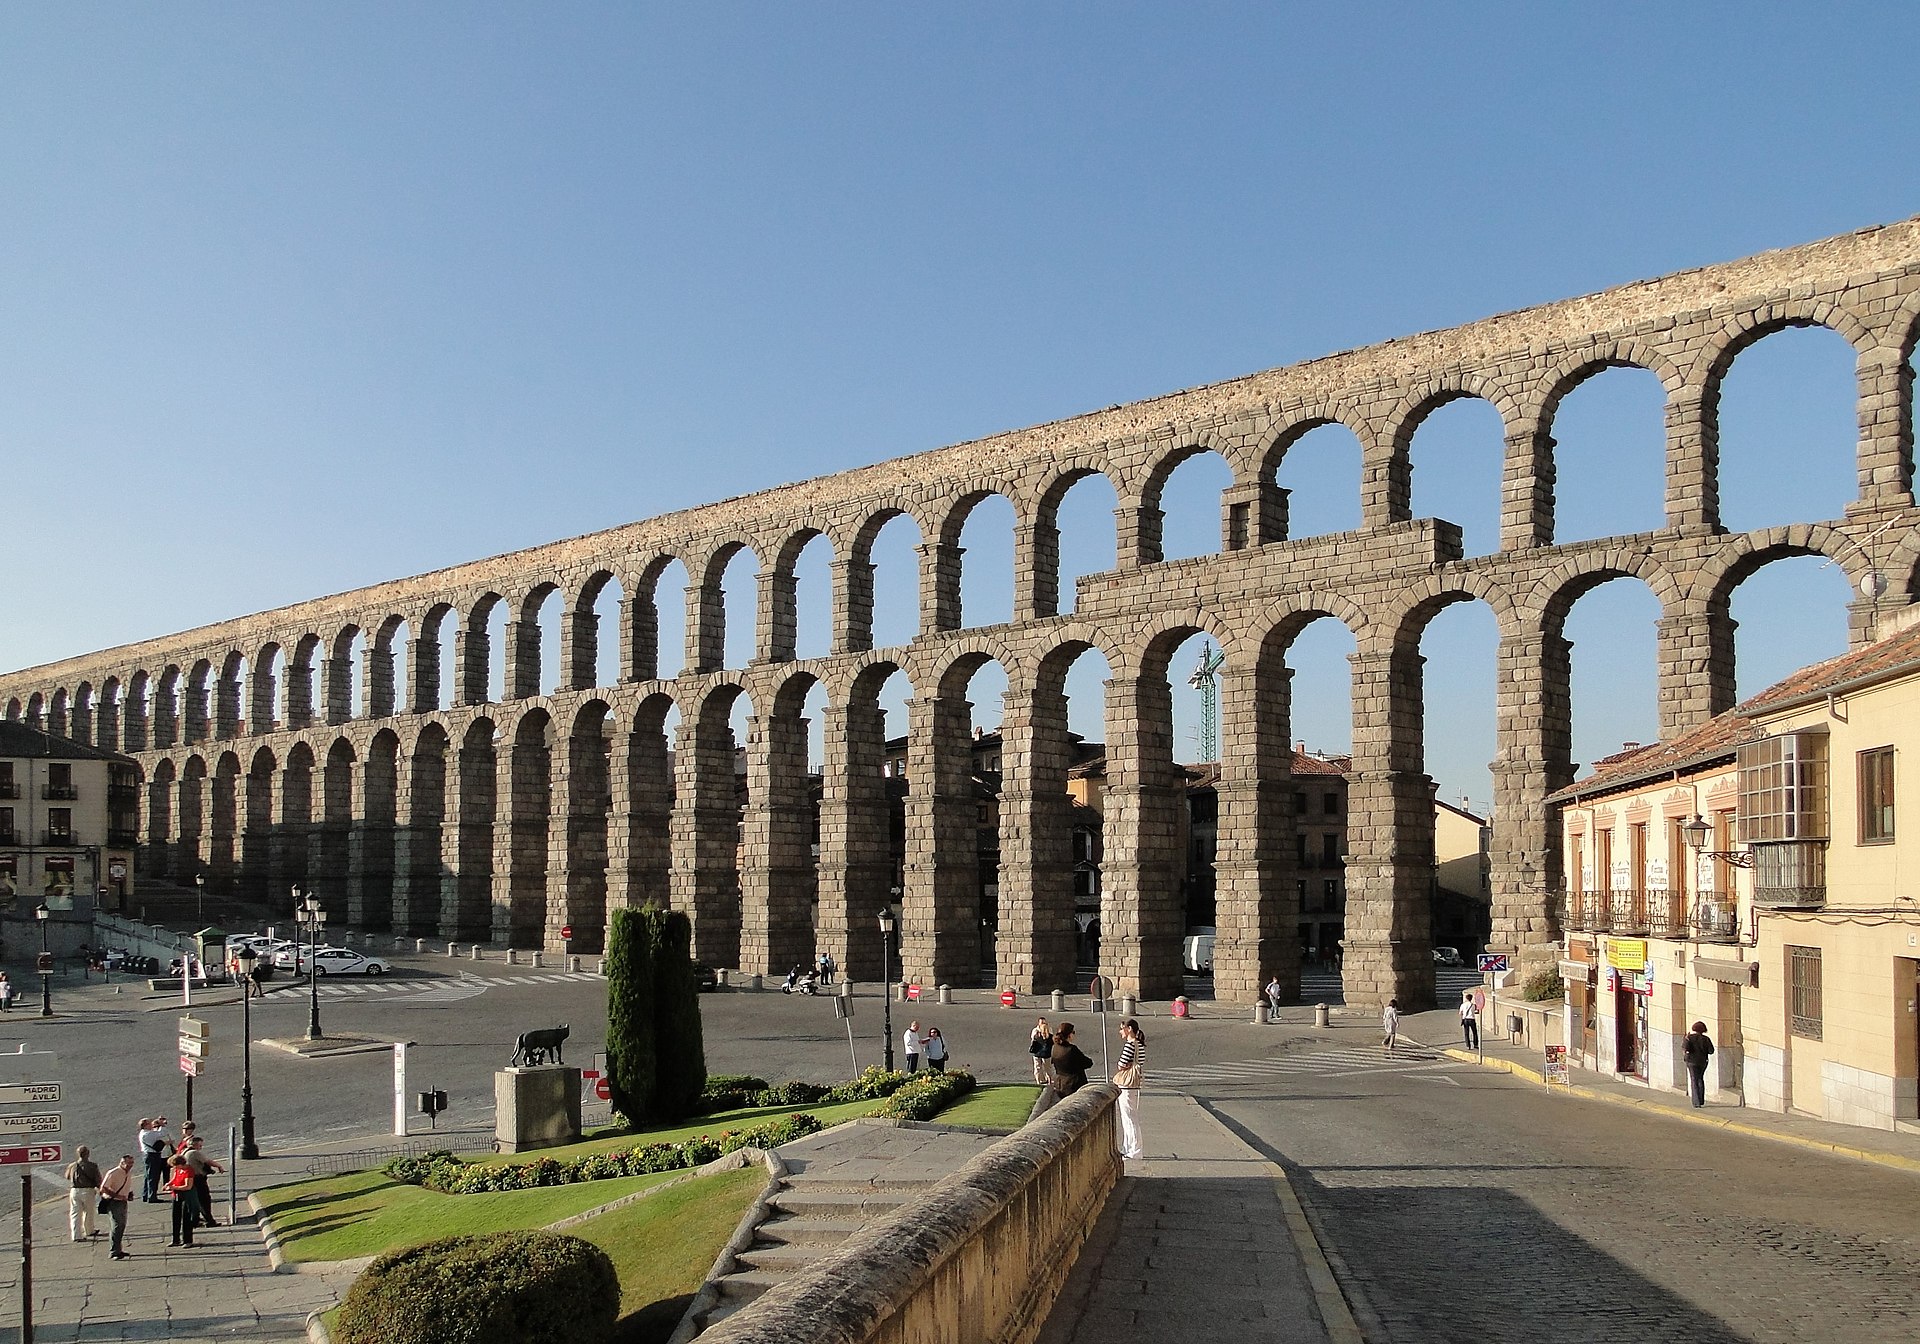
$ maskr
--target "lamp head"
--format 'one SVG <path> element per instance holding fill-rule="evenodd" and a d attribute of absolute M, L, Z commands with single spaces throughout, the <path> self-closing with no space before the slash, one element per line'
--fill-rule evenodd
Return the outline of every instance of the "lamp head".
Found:
<path fill-rule="evenodd" d="M 47 920 L 50 916 L 50 910 L 48 905 L 43 902 L 36 908 L 35 913 L 36 919 L 43 921 Z"/>
<path fill-rule="evenodd" d="M 257 951 L 249 944 L 240 949 L 235 955 L 243 974 L 251 972 L 257 960 Z"/>
<path fill-rule="evenodd" d="M 878 915 L 879 927 L 883 934 L 891 934 L 895 926 L 895 921 L 891 908 L 881 910 Z"/>
<path fill-rule="evenodd" d="M 1690 850 L 1698 851 L 1705 848 L 1710 832 L 1710 826 L 1696 813 L 1691 821 L 1682 824 L 1680 828 L 1683 841 Z"/>

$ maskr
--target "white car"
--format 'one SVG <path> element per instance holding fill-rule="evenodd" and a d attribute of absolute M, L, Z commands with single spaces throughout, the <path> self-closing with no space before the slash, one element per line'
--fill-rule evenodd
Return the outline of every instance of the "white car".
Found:
<path fill-rule="evenodd" d="M 345 947 L 324 946 L 311 954 L 315 974 L 319 976 L 359 974 L 371 976 L 385 974 L 390 968 L 388 963 L 376 957 L 371 957 Z"/>

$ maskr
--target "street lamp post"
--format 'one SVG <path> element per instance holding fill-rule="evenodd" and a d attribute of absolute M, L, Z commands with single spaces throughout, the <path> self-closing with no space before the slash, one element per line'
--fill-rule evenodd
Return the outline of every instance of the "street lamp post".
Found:
<path fill-rule="evenodd" d="M 44 901 L 36 908 L 35 915 L 40 926 L 41 947 L 37 965 L 42 981 L 42 998 L 41 1017 L 53 1016 L 50 987 L 51 955 L 48 948 L 47 924 L 51 911 Z"/>
<path fill-rule="evenodd" d="M 310 894 L 305 897 L 301 909 L 296 910 L 296 920 L 308 927 L 308 951 L 307 966 L 310 994 L 310 1017 L 305 1039 L 310 1041 L 323 1039 L 319 1015 L 317 991 L 317 957 L 319 933 L 327 914 L 319 905 L 318 898 Z"/>
<path fill-rule="evenodd" d="M 205 928 L 204 906 L 205 880 L 204 874 L 197 874 L 195 878 L 196 890 L 196 921 L 200 928 Z"/>
<path fill-rule="evenodd" d="M 895 1069 L 894 1043 L 891 1027 L 891 1005 L 892 993 L 890 952 L 895 923 L 891 907 L 886 907 L 879 913 L 878 920 L 883 939 L 883 973 L 882 977 L 883 1001 L 884 1062 L 886 1071 L 891 1072 Z"/>
<path fill-rule="evenodd" d="M 250 1074 L 250 1003 L 254 987 L 253 973 L 257 957 L 256 949 L 250 944 L 241 949 L 235 958 L 242 977 L 243 1005 L 243 1076 L 240 1155 L 244 1160 L 257 1160 L 260 1156 L 256 1140 Z"/>

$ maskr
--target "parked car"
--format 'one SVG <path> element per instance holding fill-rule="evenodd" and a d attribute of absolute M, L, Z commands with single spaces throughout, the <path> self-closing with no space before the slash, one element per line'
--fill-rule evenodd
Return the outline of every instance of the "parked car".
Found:
<path fill-rule="evenodd" d="M 1450 946 L 1436 946 L 1432 951 L 1435 965 L 1454 967 L 1461 966 L 1465 963 L 1458 949 Z"/>
<path fill-rule="evenodd" d="M 718 989 L 718 983 L 717 975 L 714 969 L 700 963 L 693 963 L 693 970 L 697 991 L 713 991 Z"/>
<path fill-rule="evenodd" d="M 389 964 L 380 958 L 368 956 L 349 948 L 330 946 L 323 946 L 311 954 L 315 974 L 319 976 L 360 974 L 372 976 L 384 974 L 390 969 Z"/>

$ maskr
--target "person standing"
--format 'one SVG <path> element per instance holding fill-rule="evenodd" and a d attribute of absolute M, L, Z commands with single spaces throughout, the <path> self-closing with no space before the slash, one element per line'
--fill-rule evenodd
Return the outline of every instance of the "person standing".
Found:
<path fill-rule="evenodd" d="M 6 972 L 0 970 L 0 1012 L 11 1012 L 16 990 Z"/>
<path fill-rule="evenodd" d="M 145 1164 L 145 1173 L 142 1196 L 143 1202 L 161 1202 L 160 1188 L 167 1171 L 167 1162 L 171 1154 L 169 1139 L 165 1129 L 166 1117 L 140 1120 L 138 1145 Z"/>
<path fill-rule="evenodd" d="M 1070 1023 L 1062 1023 L 1055 1033 L 1054 1044 L 1050 1056 L 1053 1090 L 1060 1099 L 1069 1096 L 1087 1084 L 1087 1071 L 1092 1065 L 1092 1060 L 1081 1051 L 1075 1042 L 1075 1027 Z"/>
<path fill-rule="evenodd" d="M 1472 990 L 1463 991 L 1463 999 L 1459 1010 L 1466 1049 L 1479 1050 L 1479 1011 L 1478 1002 Z"/>
<path fill-rule="evenodd" d="M 1690 1100 L 1695 1109 L 1705 1106 L 1705 1073 L 1715 1048 L 1703 1021 L 1695 1021 L 1683 1042 L 1683 1055 L 1688 1075 Z"/>
<path fill-rule="evenodd" d="M 183 1137 L 181 1148 L 188 1166 L 193 1173 L 198 1207 L 197 1219 L 208 1228 L 219 1226 L 214 1216 L 210 1180 L 211 1173 L 224 1171 L 224 1166 L 211 1158 L 204 1152 L 204 1140 L 196 1135 L 189 1139 Z"/>
<path fill-rule="evenodd" d="M 198 1214 L 198 1197 L 195 1187 L 194 1173 L 189 1166 L 184 1151 L 176 1151 L 167 1161 L 166 1189 L 172 1201 L 172 1246 L 192 1247 L 194 1243 L 194 1232 Z"/>
<path fill-rule="evenodd" d="M 944 1073 L 948 1055 L 946 1043 L 938 1027 L 930 1027 L 923 1043 L 924 1052 L 929 1070 L 934 1073 Z"/>
<path fill-rule="evenodd" d="M 1395 1050 L 1397 1043 L 1397 1033 L 1400 1020 L 1400 1008 L 1397 999 L 1390 999 L 1383 1011 L 1382 1021 L 1383 1029 L 1383 1047 L 1390 1052 Z"/>
<path fill-rule="evenodd" d="M 902 1044 L 906 1062 L 906 1070 L 908 1074 L 916 1073 L 919 1065 L 921 1046 L 920 1023 L 914 1019 L 903 1033 Z"/>
<path fill-rule="evenodd" d="M 64 1173 L 69 1185 L 69 1218 L 72 1241 L 78 1242 L 100 1235 L 96 1226 L 96 1215 L 101 1174 L 99 1167 L 90 1159 L 90 1147 L 82 1144 L 77 1150 L 77 1159 L 67 1166 Z"/>
<path fill-rule="evenodd" d="M 137 1179 L 134 1174 L 135 1157 L 126 1153 L 104 1176 L 99 1191 L 99 1205 L 110 1217 L 112 1224 L 110 1258 L 117 1260 L 131 1259 L 123 1245 L 128 1219 L 129 1207 Z"/>
<path fill-rule="evenodd" d="M 1050 1059 L 1053 1042 L 1053 1034 L 1046 1017 L 1039 1017 L 1030 1035 L 1029 1048 L 1036 1083 L 1044 1087 L 1050 1080 Z"/>
<path fill-rule="evenodd" d="M 1140 1115 L 1146 1040 L 1137 1020 L 1130 1018 L 1122 1022 L 1120 1030 L 1123 1046 L 1112 1081 L 1119 1091 L 1120 1152 L 1124 1159 L 1144 1159 L 1144 1151 Z"/>

